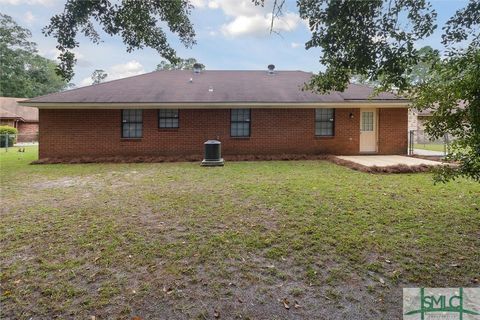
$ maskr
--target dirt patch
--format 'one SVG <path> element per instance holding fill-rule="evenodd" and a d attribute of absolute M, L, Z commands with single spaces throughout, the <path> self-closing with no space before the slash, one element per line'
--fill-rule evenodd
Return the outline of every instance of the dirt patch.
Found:
<path fill-rule="evenodd" d="M 42 181 L 28 184 L 34 188 L 39 190 L 59 188 L 66 188 L 77 187 L 82 189 L 80 190 L 86 190 L 85 187 L 96 190 L 107 186 L 110 188 L 119 188 L 126 187 L 143 178 L 146 174 L 141 172 L 141 174 L 136 171 L 129 171 L 120 173 L 118 172 L 112 171 L 105 174 L 95 174 L 86 176 L 64 177 L 58 179 Z M 117 179 L 120 174 L 123 179 Z"/>
<path fill-rule="evenodd" d="M 42 190 L 45 189 L 59 188 L 78 187 L 84 186 L 88 184 L 90 179 L 88 178 L 82 178 L 64 177 L 66 178 L 56 179 L 57 180 L 44 181 L 32 184 L 33 188 Z"/>

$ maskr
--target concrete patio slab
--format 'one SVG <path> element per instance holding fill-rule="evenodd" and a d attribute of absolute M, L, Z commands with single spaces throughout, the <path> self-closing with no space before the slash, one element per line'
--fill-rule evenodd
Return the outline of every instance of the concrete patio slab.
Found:
<path fill-rule="evenodd" d="M 413 166 L 426 165 L 433 166 L 442 165 L 441 162 L 423 159 L 404 156 L 394 155 L 362 155 L 358 156 L 337 156 L 337 158 L 344 160 L 349 161 L 368 167 L 385 167 L 401 165 Z"/>

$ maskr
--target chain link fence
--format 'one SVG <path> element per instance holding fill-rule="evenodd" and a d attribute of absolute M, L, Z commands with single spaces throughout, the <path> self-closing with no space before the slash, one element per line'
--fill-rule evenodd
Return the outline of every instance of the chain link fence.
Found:
<path fill-rule="evenodd" d="M 38 133 L 33 133 L 31 134 L 0 134 L 0 148 L 6 148 L 6 152 L 9 149 L 7 148 L 25 146 L 38 144 Z"/>
<path fill-rule="evenodd" d="M 449 151 L 449 146 L 453 138 L 451 135 L 445 134 L 443 137 L 435 139 L 430 136 L 425 130 L 410 130 L 409 133 L 409 150 L 408 148 L 409 155 L 434 156 L 446 156 Z"/>
<path fill-rule="evenodd" d="M 447 134 L 438 139 L 433 139 L 423 130 L 410 130 L 409 132 L 408 151 L 409 155 L 434 156 L 446 156 L 449 151 L 449 146 L 453 138 L 452 136 Z M 27 134 L 23 133 L 21 134 L 0 134 L 0 148 L 4 148 L 17 147 L 32 145 L 38 144 L 38 133 Z"/>

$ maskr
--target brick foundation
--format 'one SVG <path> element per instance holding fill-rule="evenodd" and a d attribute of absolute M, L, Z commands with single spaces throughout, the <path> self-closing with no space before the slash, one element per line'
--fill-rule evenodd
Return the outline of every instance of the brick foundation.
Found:
<path fill-rule="evenodd" d="M 360 109 L 335 109 L 335 137 L 315 137 L 315 109 L 251 109 L 251 136 L 247 138 L 230 138 L 230 109 L 179 109 L 179 129 L 158 129 L 158 111 L 153 109 L 143 110 L 143 139 L 121 139 L 121 110 L 58 110 L 40 109 L 40 158 L 60 158 L 122 156 L 177 156 L 198 155 L 203 153 L 203 142 L 209 139 L 219 139 L 222 143 L 222 151 L 225 155 L 323 154 L 337 154 L 350 155 L 359 153 L 359 123 Z M 404 154 L 407 149 L 407 109 L 379 109 L 379 154 Z M 352 112 L 353 119 L 349 118 Z"/>

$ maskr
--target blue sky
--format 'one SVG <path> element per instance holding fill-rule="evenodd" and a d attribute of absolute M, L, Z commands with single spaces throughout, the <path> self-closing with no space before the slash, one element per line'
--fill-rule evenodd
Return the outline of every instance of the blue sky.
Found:
<path fill-rule="evenodd" d="M 298 16 L 294 0 L 286 0 L 287 9 L 282 20 L 276 22 L 276 28 L 281 36 L 268 33 L 272 0 L 267 0 L 264 8 L 254 6 L 250 0 L 190 0 L 195 7 L 190 18 L 195 25 L 197 45 L 190 49 L 183 47 L 175 37 L 171 36 L 171 43 L 181 58 L 193 57 L 205 64 L 207 69 L 265 69 L 268 64 L 272 63 L 282 70 L 301 70 L 315 72 L 323 68 L 318 62 L 320 51 L 317 49 L 305 50 L 304 45 L 310 36 L 307 26 Z M 152 71 L 162 59 L 154 50 L 148 48 L 127 53 L 120 38 L 102 34 L 103 42 L 97 45 L 84 38 L 80 38 L 80 47 L 75 50 L 78 62 L 75 68 L 75 78 L 71 81 L 78 86 L 90 84 L 90 74 L 96 69 L 105 69 L 109 75 L 107 81 Z M 52 15 L 62 11 L 65 0 L 0 0 L 0 11 L 13 17 L 18 23 L 32 31 L 33 39 L 38 45 L 39 52 L 44 56 L 52 59 L 56 57 L 55 40 L 44 36 L 41 31 Z M 468 2 L 461 0 L 433 0 L 432 4 L 438 14 L 438 23 L 440 27 L 458 9 L 464 6 Z M 426 45 L 441 49 L 441 29 L 417 45 L 421 46 Z"/>

